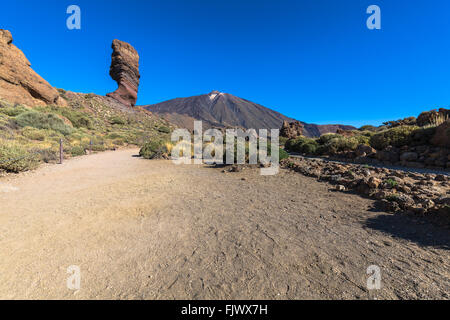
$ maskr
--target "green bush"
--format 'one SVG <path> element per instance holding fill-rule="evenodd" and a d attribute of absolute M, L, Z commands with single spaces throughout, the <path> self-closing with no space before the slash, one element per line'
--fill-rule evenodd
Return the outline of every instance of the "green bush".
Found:
<path fill-rule="evenodd" d="M 83 146 L 73 146 L 70 151 L 71 155 L 75 157 L 76 156 L 81 156 L 86 154 L 85 149 Z"/>
<path fill-rule="evenodd" d="M 38 149 L 35 151 L 38 155 L 39 153 L 40 158 L 43 162 L 48 163 L 56 161 L 59 159 L 59 151 L 49 148 L 45 149 Z"/>
<path fill-rule="evenodd" d="M 37 154 L 31 153 L 23 147 L 20 143 L 11 141 L 0 141 L 0 170 L 17 173 L 19 172 L 26 171 L 36 168 L 39 162 L 39 158 Z"/>
<path fill-rule="evenodd" d="M 320 153 L 323 154 L 334 154 L 338 152 L 353 151 L 355 150 L 360 143 L 358 139 L 355 137 L 346 137 L 338 135 L 334 138 L 330 140 L 321 148 L 320 149 Z"/>
<path fill-rule="evenodd" d="M 318 139 L 318 143 L 322 145 L 326 144 L 327 143 L 331 140 L 337 138 L 342 137 L 341 135 L 332 133 L 322 134 Z"/>
<path fill-rule="evenodd" d="M 92 121 L 88 115 L 82 112 L 72 110 L 64 108 L 61 108 L 61 115 L 67 118 L 71 122 L 74 127 L 79 128 L 93 129 L 93 126 Z"/>
<path fill-rule="evenodd" d="M 47 135 L 46 134 L 45 130 L 33 128 L 34 127 L 25 127 L 21 132 L 23 136 L 31 140 L 43 141 L 45 140 Z"/>
<path fill-rule="evenodd" d="M 359 144 L 369 145 L 370 141 L 370 136 L 362 135 L 357 135 L 353 137 L 358 141 L 358 145 Z"/>
<path fill-rule="evenodd" d="M 170 128 L 169 128 L 165 126 L 162 126 L 157 129 L 157 130 L 162 133 L 167 133 L 167 134 L 171 132 Z"/>
<path fill-rule="evenodd" d="M 318 146 L 318 144 L 316 143 L 306 143 L 301 146 L 301 152 L 307 154 L 316 154 Z"/>
<path fill-rule="evenodd" d="M 370 125 L 366 125 L 362 126 L 360 129 L 359 127 L 359 131 L 368 131 L 373 132 L 377 131 L 377 127 Z"/>
<path fill-rule="evenodd" d="M 93 152 L 101 152 L 106 150 L 106 147 L 102 144 L 94 144 L 91 146 L 90 147 Z"/>
<path fill-rule="evenodd" d="M 372 147 L 378 150 L 382 150 L 390 145 L 395 147 L 399 147 L 410 144 L 413 139 L 413 132 L 419 128 L 416 126 L 399 126 L 377 133 L 371 137 L 369 142 Z"/>
<path fill-rule="evenodd" d="M 168 150 L 166 146 L 166 142 L 162 140 L 156 140 L 145 143 L 144 145 L 141 149 L 139 153 L 140 156 L 146 159 L 150 159 L 161 158 L 163 154 L 167 154 Z"/>
<path fill-rule="evenodd" d="M 4 107 L 0 107 L 0 113 L 2 113 L 11 117 L 14 117 L 19 115 L 29 110 L 29 109 L 21 105 L 17 105 L 17 106 Z"/>
<path fill-rule="evenodd" d="M 279 159 L 280 161 L 284 159 L 289 158 L 289 153 L 285 150 L 281 148 L 279 148 Z M 250 152 L 249 144 L 247 141 L 245 144 L 245 163 L 249 163 L 250 159 L 250 157 L 249 150 Z M 226 144 L 224 144 L 223 149 L 223 163 L 225 163 L 229 164 L 231 163 L 227 163 L 227 153 Z M 237 163 L 237 142 L 235 139 L 234 150 L 234 156 L 233 163 Z M 271 144 L 268 140 L 267 143 L 267 156 L 271 156 L 272 148 Z M 257 147 L 258 157 L 257 161 L 260 162 L 259 153 L 259 139 L 257 142 Z M 225 138 L 224 141 L 226 140 Z"/>
<path fill-rule="evenodd" d="M 109 134 L 104 138 L 115 140 L 113 139 L 124 139 L 124 136 L 118 133 L 114 132 Z"/>
<path fill-rule="evenodd" d="M 114 145 L 119 146 L 123 146 L 125 143 L 124 139 L 120 138 L 116 139 L 115 138 L 112 142 Z"/>
<path fill-rule="evenodd" d="M 398 185 L 397 181 L 396 181 L 392 179 L 388 179 L 384 182 L 392 188 L 396 187 Z"/>
<path fill-rule="evenodd" d="M 286 143 L 289 139 L 285 137 L 281 137 L 280 135 L 279 139 L 279 143 L 281 147 L 283 147 L 287 144 Z"/>
<path fill-rule="evenodd" d="M 279 158 L 280 162 L 281 160 L 289 158 L 289 156 L 288 152 L 287 152 L 283 149 L 280 148 L 279 151 Z"/>
<path fill-rule="evenodd" d="M 318 146 L 319 146 L 318 142 L 314 139 L 301 136 L 295 139 L 292 139 L 287 141 L 285 146 L 286 150 L 293 152 L 304 153 L 314 154 L 315 153 Z"/>
<path fill-rule="evenodd" d="M 56 115 L 51 113 L 42 113 L 34 111 L 29 111 L 19 115 L 15 118 L 15 122 L 21 127 L 27 127 L 27 126 L 39 129 L 50 129 L 61 133 L 64 135 L 68 135 L 73 132 L 73 128 L 65 124 L 63 120 Z"/>
<path fill-rule="evenodd" d="M 124 119 L 118 116 L 114 116 L 110 118 L 110 123 L 114 125 L 123 125 L 127 124 L 127 121 Z"/>

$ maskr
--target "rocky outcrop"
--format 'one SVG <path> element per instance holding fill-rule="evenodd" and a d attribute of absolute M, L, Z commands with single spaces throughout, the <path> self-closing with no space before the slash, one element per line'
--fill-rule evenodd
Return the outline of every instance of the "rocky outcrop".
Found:
<path fill-rule="evenodd" d="M 443 108 L 438 109 L 440 110 L 433 110 L 426 112 L 421 113 L 418 117 L 416 121 L 417 125 L 420 126 L 435 125 L 437 122 L 445 120 L 450 118 L 450 110 Z"/>
<path fill-rule="evenodd" d="M 65 100 L 59 97 L 59 92 L 33 70 L 30 63 L 21 50 L 20 50 L 12 43 L 13 39 L 11 33 L 7 30 L 0 29 L 0 97 L 12 103 L 25 104 L 23 105 L 34 106 L 50 104 L 65 105 Z"/>
<path fill-rule="evenodd" d="M 351 137 L 356 135 L 356 133 L 352 130 L 347 130 L 339 128 L 338 128 L 336 132 L 336 134 L 337 134 L 347 137 Z"/>
<path fill-rule="evenodd" d="M 137 100 L 137 96 L 140 79 L 139 68 L 139 56 L 137 52 L 130 44 L 116 39 L 112 44 L 113 53 L 112 54 L 112 60 L 110 70 L 110 76 L 118 83 L 118 89 L 112 93 L 108 93 L 107 96 L 111 97 L 125 105 L 131 107 L 135 106 Z"/>
<path fill-rule="evenodd" d="M 445 122 L 436 128 L 436 132 L 432 139 L 431 138 L 431 143 L 436 146 L 438 146 L 450 148 L 450 119 Z"/>
<path fill-rule="evenodd" d="M 294 139 L 303 134 L 303 130 L 304 126 L 298 121 L 292 122 L 284 121 L 282 127 L 280 131 L 280 136 L 283 137 L 290 139 Z"/>
<path fill-rule="evenodd" d="M 358 165 L 357 164 L 341 163 L 297 157 L 281 160 L 281 166 L 293 170 L 307 176 L 335 185 L 335 190 L 342 191 L 353 190 L 363 195 L 378 200 L 378 204 L 385 210 L 395 212 L 407 212 L 419 214 L 442 214 L 449 222 L 450 212 L 450 176 L 442 174 L 421 173 Z"/>

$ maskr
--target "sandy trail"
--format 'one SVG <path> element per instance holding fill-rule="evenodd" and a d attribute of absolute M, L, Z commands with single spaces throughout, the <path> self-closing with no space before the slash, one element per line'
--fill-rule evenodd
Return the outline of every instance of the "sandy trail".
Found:
<path fill-rule="evenodd" d="M 176 166 L 169 161 L 149 161 L 134 157 L 138 150 L 120 150 L 73 159 L 62 165 L 47 166 L 31 173 L 0 179 L 0 298 L 125 299 L 259 299 L 295 299 L 450 298 L 450 234 L 447 230 L 409 218 L 370 210 L 374 202 L 355 195 L 330 191 L 329 186 L 298 174 L 283 170 L 276 176 L 260 176 L 258 170 L 245 170 L 239 173 L 223 173 L 218 169 L 192 165 Z M 380 266 L 382 289 L 367 291 L 367 267 L 373 264 Z M 67 267 L 77 265 L 81 270 L 81 290 L 75 291 L 67 289 Z"/>

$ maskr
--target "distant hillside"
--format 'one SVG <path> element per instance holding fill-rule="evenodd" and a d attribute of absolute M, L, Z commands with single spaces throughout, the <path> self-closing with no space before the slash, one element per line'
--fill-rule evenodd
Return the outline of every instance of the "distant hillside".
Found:
<path fill-rule="evenodd" d="M 275 111 L 250 101 L 229 94 L 216 91 L 210 93 L 186 98 L 178 98 L 152 105 L 143 106 L 148 110 L 161 115 L 168 121 L 183 128 L 192 129 L 194 120 L 202 120 L 205 127 L 216 127 L 220 128 L 235 127 L 261 129 L 280 129 L 284 121 L 290 122 L 295 120 Z M 319 136 L 324 133 L 336 132 L 338 128 L 346 130 L 355 129 L 354 127 L 341 125 L 319 125 L 303 123 L 305 127 L 304 134 L 311 137 Z"/>

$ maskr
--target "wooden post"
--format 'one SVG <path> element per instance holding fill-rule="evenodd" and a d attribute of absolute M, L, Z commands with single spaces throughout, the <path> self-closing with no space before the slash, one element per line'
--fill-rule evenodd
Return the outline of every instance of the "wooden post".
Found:
<path fill-rule="evenodd" d="M 64 163 L 63 162 L 63 139 L 60 139 L 60 164 Z"/>

